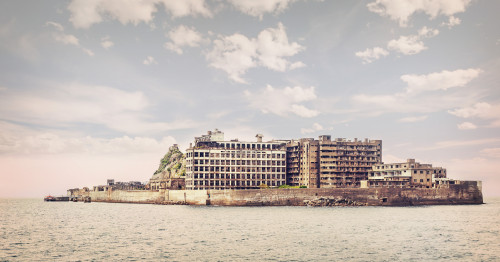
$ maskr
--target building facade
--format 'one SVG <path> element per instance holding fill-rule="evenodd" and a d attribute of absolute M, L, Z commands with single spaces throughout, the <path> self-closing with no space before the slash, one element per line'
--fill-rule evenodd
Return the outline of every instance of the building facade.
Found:
<path fill-rule="evenodd" d="M 375 164 L 381 163 L 382 157 L 382 140 L 348 140 L 344 138 L 339 138 L 332 140 L 330 135 L 323 135 L 317 140 L 310 138 L 291 141 L 287 146 L 288 181 L 289 185 L 296 186 L 306 185 L 310 188 L 331 188 L 360 187 L 362 180 L 368 179 L 368 173 Z"/>
<path fill-rule="evenodd" d="M 432 188 L 440 184 L 449 184 L 450 180 L 446 178 L 446 169 L 441 167 L 434 167 L 430 164 L 421 164 L 415 161 L 415 159 L 409 159 L 403 163 L 378 164 L 373 166 L 369 174 L 366 187 L 406 187 L 404 186 L 417 187 Z"/>
<path fill-rule="evenodd" d="M 186 172 L 185 185 L 187 190 L 224 189 L 256 189 L 264 187 L 278 187 L 286 184 L 286 142 L 282 141 L 276 141 L 262 142 L 262 135 L 258 134 L 256 142 L 244 142 L 236 140 L 224 141 L 224 134 L 220 131 L 216 129 L 215 131 L 208 131 L 207 135 L 195 138 L 195 142 L 186 151 Z"/>

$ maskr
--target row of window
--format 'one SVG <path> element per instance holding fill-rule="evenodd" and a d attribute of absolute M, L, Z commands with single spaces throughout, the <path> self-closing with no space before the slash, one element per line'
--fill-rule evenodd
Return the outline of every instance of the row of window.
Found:
<path fill-rule="evenodd" d="M 215 180 L 217 181 L 210 181 L 203 180 L 199 181 L 186 181 L 186 187 L 190 188 L 194 187 L 211 186 L 215 186 L 240 187 L 244 186 L 251 187 L 258 187 L 263 184 L 267 185 L 268 186 L 280 186 L 285 184 L 285 181 L 236 181 L 232 180 L 230 181 L 226 181 L 220 180 L 222 181 Z"/>
<path fill-rule="evenodd" d="M 215 160 L 198 160 L 194 159 L 196 160 L 187 160 L 187 165 L 193 165 L 191 164 L 199 165 L 197 164 L 204 165 L 220 165 L 224 166 L 237 165 L 243 165 L 252 166 L 256 165 L 281 166 L 285 166 L 285 161 L 269 160 Z"/>
<path fill-rule="evenodd" d="M 203 173 L 199 174 L 195 173 L 196 174 L 188 174 L 186 180 L 195 179 L 285 179 L 287 175 L 283 174 L 209 174 Z"/>
<path fill-rule="evenodd" d="M 257 152 L 253 151 L 231 152 L 214 153 L 208 152 L 199 152 L 195 151 L 197 152 L 192 153 L 194 152 L 187 153 L 187 158 L 199 158 L 197 157 L 204 158 L 281 158 L 285 159 L 285 152 L 281 153 L 277 153 Z"/>
<path fill-rule="evenodd" d="M 187 166 L 186 169 L 187 172 L 198 171 L 222 172 L 245 172 L 249 173 L 256 172 L 280 172 L 285 173 L 286 171 L 285 167 L 234 167 L 220 166 L 222 167 L 216 166 L 195 166 L 193 167 Z"/>

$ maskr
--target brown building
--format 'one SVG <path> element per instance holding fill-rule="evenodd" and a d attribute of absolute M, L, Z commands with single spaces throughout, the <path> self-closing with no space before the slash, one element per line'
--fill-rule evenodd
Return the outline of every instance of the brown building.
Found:
<path fill-rule="evenodd" d="M 313 188 L 329 188 L 360 187 L 360 181 L 368 179 L 368 173 L 375 164 L 381 163 L 382 157 L 382 140 L 361 140 L 355 139 L 351 141 L 344 138 L 339 138 L 332 140 L 330 135 L 323 135 L 317 140 L 310 138 L 306 138 L 291 142 L 287 144 L 287 183 L 292 186 L 300 186 L 304 185 Z"/>
<path fill-rule="evenodd" d="M 434 167 L 430 164 L 421 164 L 413 159 L 409 159 L 403 163 L 392 163 L 386 164 L 382 163 L 373 166 L 369 174 L 366 187 L 402 187 L 406 186 L 431 188 L 441 184 L 449 184 L 450 180 L 446 178 L 446 169 L 441 167 Z"/>

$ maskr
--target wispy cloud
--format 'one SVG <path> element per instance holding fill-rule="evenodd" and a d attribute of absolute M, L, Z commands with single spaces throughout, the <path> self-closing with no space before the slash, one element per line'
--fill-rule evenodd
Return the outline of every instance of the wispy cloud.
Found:
<path fill-rule="evenodd" d="M 299 86 L 293 87 L 286 87 L 281 89 L 272 87 L 269 84 L 266 88 L 253 92 L 246 90 L 244 93 L 251 107 L 260 110 L 263 114 L 272 113 L 281 116 L 286 116 L 291 113 L 306 118 L 317 116 L 320 112 L 309 108 L 301 103 L 316 100 L 315 87 L 304 88 Z"/>
<path fill-rule="evenodd" d="M 425 151 L 453 148 L 460 147 L 475 146 L 482 145 L 499 143 L 500 142 L 500 138 L 487 138 L 487 139 L 465 140 L 458 140 L 440 141 L 436 142 L 433 146 L 415 148 L 418 150 Z"/>
<path fill-rule="evenodd" d="M 416 35 L 401 36 L 397 39 L 393 39 L 388 42 L 385 49 L 381 47 L 368 48 L 364 51 L 359 51 L 354 54 L 364 60 L 363 61 L 363 64 L 367 64 L 379 59 L 385 56 L 389 55 L 389 50 L 400 54 L 407 55 L 414 55 L 419 53 L 427 49 L 427 48 L 422 40 L 426 38 L 430 38 L 435 36 L 439 34 L 439 31 L 436 29 L 428 28 L 424 26 L 420 29 Z"/>
<path fill-rule="evenodd" d="M 105 86 L 96 86 L 73 83 L 49 88 L 40 88 L 36 91 L 26 92 L 15 90 L 6 90 L 0 98 L 0 118 L 7 120 L 36 125 L 48 125 L 56 127 L 72 126 L 85 123 L 103 126 L 113 130 L 119 131 L 129 134 L 144 134 L 157 133 L 172 130 L 193 127 L 196 123 L 188 119 L 180 119 L 169 122 L 159 122 L 152 120 L 146 110 L 152 105 L 141 91 L 127 91 Z"/>

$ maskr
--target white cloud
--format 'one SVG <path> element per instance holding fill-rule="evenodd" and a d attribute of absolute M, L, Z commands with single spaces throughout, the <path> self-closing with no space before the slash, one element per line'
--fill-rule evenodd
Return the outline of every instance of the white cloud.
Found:
<path fill-rule="evenodd" d="M 47 22 L 46 23 L 47 26 L 51 26 L 55 28 L 57 30 L 62 32 L 63 30 L 64 32 L 64 28 L 61 24 L 54 22 L 49 21 Z"/>
<path fill-rule="evenodd" d="M 300 61 L 296 62 L 295 62 L 291 64 L 290 65 L 289 69 L 292 70 L 304 67 L 306 67 L 306 64 Z"/>
<path fill-rule="evenodd" d="M 358 106 L 363 114 L 379 115 L 386 112 L 427 113 L 450 109 L 478 98 L 473 95 L 460 89 L 446 94 L 446 96 L 437 96 L 434 92 L 453 88 L 466 86 L 469 82 L 478 77 L 481 69 L 459 69 L 461 70 L 449 71 L 445 70 L 441 72 L 433 73 L 425 75 L 405 75 L 401 76 L 401 80 L 407 83 L 405 92 L 398 92 L 388 95 L 366 94 L 353 95 L 352 99 Z M 416 120 L 411 118 L 405 120 Z"/>
<path fill-rule="evenodd" d="M 264 114 L 271 113 L 281 116 L 286 116 L 291 113 L 295 114 L 302 117 L 313 117 L 318 115 L 319 111 L 308 108 L 301 103 L 316 100 L 315 87 L 304 88 L 297 86 L 292 88 L 290 87 L 286 87 L 282 89 L 274 88 L 269 85 L 262 90 L 257 91 L 253 93 L 247 90 L 244 93 L 249 102 L 251 107 L 258 109 Z"/>
<path fill-rule="evenodd" d="M 45 24 L 53 26 L 55 29 L 59 31 L 60 32 L 54 32 L 52 35 L 54 40 L 61 43 L 65 45 L 72 45 L 78 47 L 85 53 L 90 56 L 94 56 L 94 53 L 90 50 L 80 45 L 79 40 L 78 38 L 73 35 L 64 33 L 64 28 L 59 24 L 52 22 L 48 22 Z"/>
<path fill-rule="evenodd" d="M 304 134 L 314 133 L 316 132 L 325 130 L 325 128 L 321 125 L 318 123 L 314 123 L 312 127 L 310 128 L 301 128 L 301 133 Z"/>
<path fill-rule="evenodd" d="M 429 117 L 425 115 L 424 116 L 412 117 L 408 117 L 402 118 L 398 120 L 399 122 L 408 123 L 418 122 L 426 120 Z"/>
<path fill-rule="evenodd" d="M 489 103 L 484 102 L 480 102 L 473 105 L 473 106 L 454 109 L 447 112 L 458 117 L 469 119 L 470 118 L 476 118 L 490 120 L 492 121 L 490 127 L 500 127 L 500 104 L 493 105 Z"/>
<path fill-rule="evenodd" d="M 284 27 L 280 22 L 277 28 L 268 28 L 260 32 L 257 38 L 249 38 L 240 34 L 234 34 L 230 36 L 220 36 L 213 42 L 215 47 L 205 56 L 212 67 L 225 71 L 231 80 L 241 83 L 246 83 L 242 76 L 247 70 L 258 66 L 262 66 L 272 70 L 282 72 L 300 67 L 304 65 L 301 61 L 292 63 L 285 58 L 292 56 L 305 49 L 296 42 L 289 43 Z"/>
<path fill-rule="evenodd" d="M 471 68 L 469 69 L 461 69 L 453 71 L 444 70 L 440 72 L 423 75 L 413 75 L 413 74 L 401 76 L 401 80 L 407 83 L 407 93 L 415 93 L 425 91 L 442 90 L 446 90 L 450 88 L 457 87 L 462 87 L 468 84 L 469 82 L 478 77 L 482 70 L 478 69 Z"/>
<path fill-rule="evenodd" d="M 19 90 L 6 90 L 0 98 L 0 118 L 11 121 L 36 125 L 63 127 L 85 123 L 104 126 L 110 129 L 132 134 L 140 134 L 162 132 L 170 130 L 192 127 L 196 124 L 187 119 L 182 119 L 171 122 L 156 122 L 145 112 L 151 105 L 143 93 L 138 91 L 127 91 L 105 86 L 96 86 L 77 84 L 70 84 L 45 88 L 40 87 L 36 91 L 26 92 Z"/>
<path fill-rule="evenodd" d="M 379 59 L 380 58 L 389 54 L 389 52 L 383 48 L 379 47 L 376 47 L 372 48 L 368 48 L 364 51 L 360 51 L 355 53 L 356 56 L 362 58 L 363 60 L 363 64 L 367 64 Z"/>
<path fill-rule="evenodd" d="M 438 16 L 438 15 L 451 16 L 457 13 L 465 12 L 466 8 L 472 0 L 417 0 L 419 1 L 411 0 L 377 0 L 366 5 L 371 12 L 379 14 L 379 15 L 388 17 L 393 20 L 399 22 L 399 25 L 403 27 L 407 25 L 409 19 L 413 14 L 421 12 L 427 14 L 432 19 Z"/>
<path fill-rule="evenodd" d="M 113 45 L 114 47 L 114 42 L 111 41 L 109 36 L 108 36 L 101 38 L 101 46 L 106 49 L 108 49 L 112 47 Z"/>
<path fill-rule="evenodd" d="M 171 0 L 141 0 L 137 1 L 133 0 L 91 0 L 74 0 L 67 6 L 71 14 L 70 20 L 75 28 L 88 28 L 94 24 L 102 22 L 105 17 L 117 20 L 124 25 L 129 23 L 137 25 L 141 22 L 147 23 L 151 22 L 154 17 L 153 13 L 157 12 L 157 5 L 163 5 L 164 9 L 174 17 L 193 16 L 200 15 L 208 17 L 212 16 L 211 12 L 206 6 L 204 0 L 185 0 L 181 1 Z"/>
<path fill-rule="evenodd" d="M 90 50 L 86 48 L 82 48 L 83 51 L 90 56 L 94 56 L 94 55 L 93 51 Z"/>
<path fill-rule="evenodd" d="M 276 14 L 281 12 L 287 8 L 289 4 L 296 0 L 228 0 L 228 2 L 232 4 L 235 8 L 244 13 L 253 16 L 258 17 L 262 20 L 263 15 L 266 13 L 274 13 Z"/>
<path fill-rule="evenodd" d="M 149 56 L 143 61 L 144 66 L 145 65 L 158 64 L 158 62 L 153 58 L 155 57 Z"/>
<path fill-rule="evenodd" d="M 367 64 L 379 59 L 384 56 L 390 55 L 389 54 L 388 50 L 394 51 L 406 55 L 413 55 L 427 49 L 422 39 L 427 38 L 433 37 L 439 34 L 439 31 L 436 29 L 428 28 L 424 26 L 420 29 L 416 35 L 401 36 L 397 39 L 390 40 L 387 44 L 387 50 L 380 47 L 368 48 L 364 51 L 360 51 L 355 53 L 356 56 L 363 59 L 363 64 Z"/>
<path fill-rule="evenodd" d="M 457 125 L 458 129 L 463 130 L 470 130 L 477 129 L 477 126 L 472 123 L 468 122 L 464 122 L 462 123 Z"/>
<path fill-rule="evenodd" d="M 424 27 L 419 30 L 417 35 L 404 36 L 400 36 L 399 39 L 394 39 L 389 41 L 387 45 L 388 49 L 401 53 L 405 55 L 413 55 L 421 52 L 422 51 L 427 49 L 426 45 L 420 39 L 426 38 L 433 37 L 440 33 L 435 29 L 431 29 Z"/>
<path fill-rule="evenodd" d="M 446 27 L 450 28 L 454 26 L 458 25 L 462 22 L 461 21 L 459 18 L 452 16 L 450 16 L 448 20 L 448 22 L 444 22 L 440 25 L 443 26 L 448 26 Z"/>
<path fill-rule="evenodd" d="M 74 35 L 58 33 L 56 34 L 54 34 L 54 39 L 58 42 L 62 43 L 66 45 L 72 45 L 79 46 L 79 40 Z"/>
<path fill-rule="evenodd" d="M 186 46 L 191 47 L 197 47 L 201 43 L 205 41 L 200 33 L 192 27 L 188 27 L 183 25 L 181 25 L 176 28 L 168 33 L 168 35 L 172 42 L 165 43 L 165 48 L 175 52 L 179 55 L 183 53 L 182 47 Z"/>
<path fill-rule="evenodd" d="M 159 2 L 163 4 L 165 8 L 166 12 L 170 13 L 174 18 L 178 17 L 191 16 L 196 16 L 200 15 L 206 17 L 212 17 L 213 15 L 205 3 L 205 0 L 185 0 L 181 1 L 177 0 L 159 0 Z"/>

